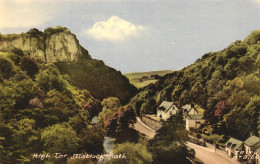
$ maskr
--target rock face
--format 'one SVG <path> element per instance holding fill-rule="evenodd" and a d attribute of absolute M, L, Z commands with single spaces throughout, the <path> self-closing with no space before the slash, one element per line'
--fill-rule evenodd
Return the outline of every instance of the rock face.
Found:
<path fill-rule="evenodd" d="M 132 96 L 133 96 L 137 93 L 137 89 L 129 83 L 128 79 L 120 73 L 121 72 L 107 66 L 106 66 L 104 62 L 100 60 L 92 59 L 87 50 L 82 47 L 74 34 L 71 33 L 69 29 L 62 27 L 58 27 L 54 28 L 48 28 L 42 32 L 36 29 L 32 29 L 26 33 L 18 34 L 0 35 L 0 51 L 8 51 L 18 55 L 22 51 L 24 55 L 29 55 L 37 60 L 49 63 L 55 63 L 61 73 L 69 76 L 72 84 L 80 89 L 86 89 L 91 92 L 92 95 L 100 100 L 109 97 L 118 97 L 122 104 L 126 104 Z"/>
<path fill-rule="evenodd" d="M 21 49 L 24 53 L 29 55 L 39 60 L 44 62 L 51 63 L 63 61 L 78 61 L 81 57 L 85 57 L 89 58 L 90 56 L 87 51 L 80 45 L 78 40 L 75 35 L 71 33 L 69 29 L 62 27 L 58 27 L 54 28 L 48 28 L 43 32 L 36 29 L 33 29 L 27 32 L 28 33 L 16 34 L 0 35 L 0 51 L 9 51 L 13 49 Z"/>

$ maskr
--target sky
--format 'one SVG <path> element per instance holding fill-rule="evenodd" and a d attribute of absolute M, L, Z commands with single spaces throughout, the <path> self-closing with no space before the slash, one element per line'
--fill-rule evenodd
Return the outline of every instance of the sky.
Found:
<path fill-rule="evenodd" d="M 123 73 L 162 70 L 178 70 L 193 63 L 207 53 L 222 50 L 236 40 L 243 40 L 253 31 L 260 28 L 260 0 L 0 0 L 0 33 L 6 34 L 26 32 L 33 28 L 37 28 L 42 31 L 46 28 L 51 27 L 61 26 L 69 28 L 77 37 L 84 48 L 88 50 L 92 58 L 103 60 L 105 64 L 118 70 Z"/>

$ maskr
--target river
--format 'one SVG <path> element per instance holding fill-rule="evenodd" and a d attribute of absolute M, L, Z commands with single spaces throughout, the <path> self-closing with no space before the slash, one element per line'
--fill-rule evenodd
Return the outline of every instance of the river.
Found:
<path fill-rule="evenodd" d="M 107 158 L 101 159 L 97 161 L 97 164 L 104 164 L 107 160 L 108 159 L 110 152 L 111 154 L 114 148 L 114 142 L 113 138 L 106 136 L 105 135 L 103 144 L 105 152 L 103 155 L 106 157 L 107 157 Z M 98 121 L 98 117 L 96 116 L 94 117 L 93 117 L 91 122 L 92 124 L 96 124 Z"/>

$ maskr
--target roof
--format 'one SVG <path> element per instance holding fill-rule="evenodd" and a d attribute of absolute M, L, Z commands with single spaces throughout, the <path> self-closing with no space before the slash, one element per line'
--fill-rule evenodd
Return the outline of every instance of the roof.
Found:
<path fill-rule="evenodd" d="M 157 110 L 161 110 L 166 111 L 170 109 L 173 105 L 173 102 L 163 101 L 157 109 Z"/>
<path fill-rule="evenodd" d="M 191 108 L 191 104 L 187 104 L 181 107 L 184 109 L 190 110 Z"/>
<path fill-rule="evenodd" d="M 234 138 L 231 137 L 225 144 L 225 146 L 229 147 L 235 150 L 240 148 L 242 146 L 243 142 Z"/>
<path fill-rule="evenodd" d="M 260 142 L 260 138 L 255 136 L 253 136 L 249 137 L 247 140 L 246 139 L 244 143 L 248 146 L 250 147 L 254 145 L 259 142 Z"/>
<path fill-rule="evenodd" d="M 187 119 L 190 120 L 202 120 L 203 119 L 203 115 L 199 114 L 195 114 L 191 115 L 187 115 Z"/>
<path fill-rule="evenodd" d="M 258 153 L 260 153 L 260 147 L 258 147 L 255 151 Z"/>
<path fill-rule="evenodd" d="M 190 114 L 190 113 L 192 110 L 193 108 L 194 112 L 199 113 L 195 107 L 194 108 L 194 104 L 187 104 L 183 106 L 182 107 L 182 108 L 185 112 L 186 114 Z"/>

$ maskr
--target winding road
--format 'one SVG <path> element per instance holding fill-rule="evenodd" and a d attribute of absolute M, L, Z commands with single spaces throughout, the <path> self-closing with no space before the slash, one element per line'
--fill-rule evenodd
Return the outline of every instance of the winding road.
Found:
<path fill-rule="evenodd" d="M 212 147 L 206 147 L 200 146 L 189 142 L 188 141 L 187 146 L 194 149 L 196 153 L 196 157 L 198 158 L 206 164 L 239 164 L 239 162 L 237 160 L 229 158 L 223 151 L 217 149 L 215 153 L 215 149 Z M 137 120 L 135 124 L 134 123 L 134 128 L 141 133 L 144 134 L 150 139 L 154 137 L 156 133 L 156 131 L 152 129 L 142 122 L 138 116 L 137 119 Z"/>

